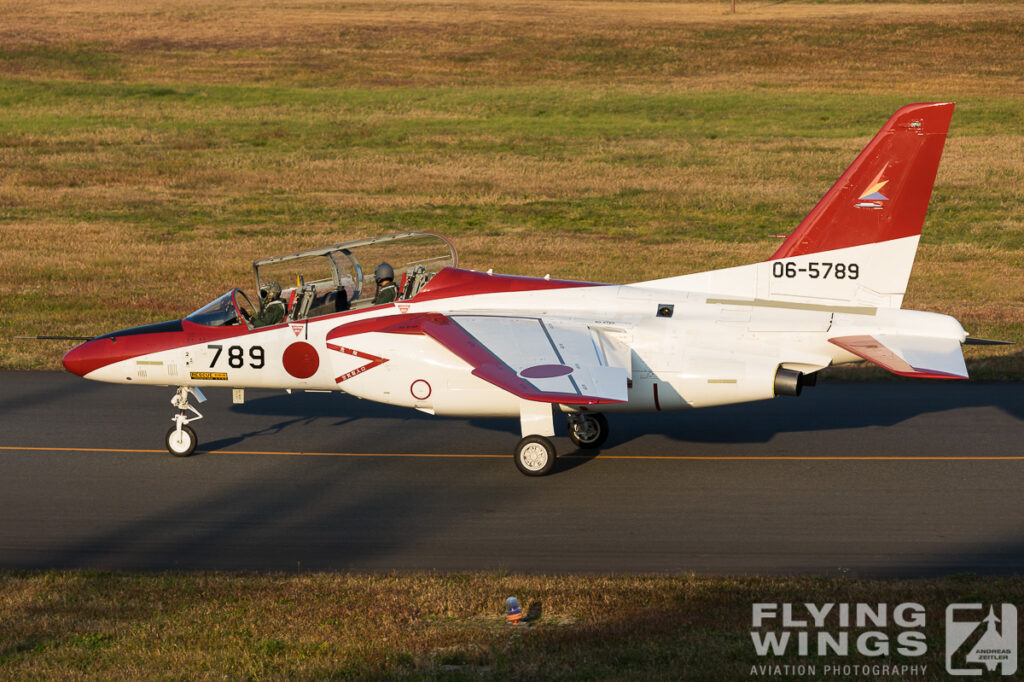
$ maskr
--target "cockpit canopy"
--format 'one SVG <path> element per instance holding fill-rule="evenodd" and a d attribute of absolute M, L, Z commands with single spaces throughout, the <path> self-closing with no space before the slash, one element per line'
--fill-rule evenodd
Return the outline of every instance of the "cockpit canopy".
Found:
<path fill-rule="evenodd" d="M 440 269 L 457 266 L 457 255 L 451 244 L 440 235 L 426 232 L 404 232 L 389 235 L 345 242 L 322 248 L 256 260 L 253 265 L 257 288 L 265 281 L 275 281 L 283 287 L 282 298 L 289 304 L 290 318 L 295 319 L 370 306 L 376 293 L 374 270 L 381 263 L 389 263 L 394 270 L 399 300 L 411 299 Z M 296 315 L 290 314 L 294 306 Z"/>
<path fill-rule="evenodd" d="M 427 232 L 404 232 L 388 235 L 345 242 L 322 248 L 255 260 L 253 264 L 257 293 L 265 281 L 277 282 L 282 288 L 281 299 L 287 308 L 287 320 L 294 321 L 371 306 L 377 291 L 373 270 L 383 262 L 392 265 L 398 301 L 412 299 L 441 269 L 457 266 L 457 254 L 453 246 L 440 235 Z M 260 308 L 258 313 L 243 292 L 235 289 L 186 317 L 189 321 L 207 326 L 226 326 L 240 323 L 242 318 L 249 324 L 262 313 L 263 301 L 258 299 Z"/>

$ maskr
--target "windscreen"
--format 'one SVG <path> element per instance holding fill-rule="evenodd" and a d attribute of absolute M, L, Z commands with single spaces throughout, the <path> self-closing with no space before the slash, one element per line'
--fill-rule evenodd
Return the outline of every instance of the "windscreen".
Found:
<path fill-rule="evenodd" d="M 233 291 L 227 293 L 210 303 L 189 315 L 185 319 L 196 324 L 213 327 L 229 326 L 239 323 L 235 306 L 232 299 Z"/>

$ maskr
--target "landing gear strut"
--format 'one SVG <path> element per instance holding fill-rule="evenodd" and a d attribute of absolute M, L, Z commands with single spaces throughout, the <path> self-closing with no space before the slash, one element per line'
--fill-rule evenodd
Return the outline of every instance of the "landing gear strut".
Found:
<path fill-rule="evenodd" d="M 553 405 L 543 402 L 520 400 L 520 424 L 522 437 L 514 451 L 514 462 L 520 472 L 528 476 L 542 476 L 547 474 L 553 469 L 557 455 L 555 448 L 549 439 L 555 435 L 553 419 Z"/>
<path fill-rule="evenodd" d="M 189 403 L 189 393 L 195 395 L 199 403 L 205 402 L 206 398 L 198 388 L 181 386 L 170 402 L 179 412 L 171 418 L 175 425 L 167 432 L 164 443 L 171 454 L 178 457 L 186 457 L 194 453 L 197 443 L 197 437 L 193 429 L 187 425 L 191 422 L 203 418 L 202 414 Z M 196 415 L 191 417 L 185 415 L 187 410 Z"/>
<path fill-rule="evenodd" d="M 578 447 L 584 449 L 595 449 L 600 447 L 606 440 L 609 434 L 609 428 L 607 420 L 602 413 L 579 413 L 567 413 L 568 434 L 571 441 Z"/>

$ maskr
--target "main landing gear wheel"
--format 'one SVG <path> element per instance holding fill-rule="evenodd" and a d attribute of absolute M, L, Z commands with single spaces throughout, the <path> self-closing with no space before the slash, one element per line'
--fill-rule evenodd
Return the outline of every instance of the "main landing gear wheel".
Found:
<path fill-rule="evenodd" d="M 547 438 L 540 436 L 529 436 L 522 439 L 517 446 L 514 453 L 515 463 L 520 472 L 528 476 L 542 476 L 548 474 L 554 465 L 556 457 L 556 452 L 554 446 Z"/>
<path fill-rule="evenodd" d="M 176 457 L 187 457 L 194 453 L 197 443 L 196 432 L 186 424 L 202 418 L 202 414 L 189 403 L 189 396 L 194 395 L 200 403 L 205 402 L 206 398 L 198 388 L 184 386 L 179 388 L 170 402 L 179 412 L 171 418 L 175 425 L 166 433 L 165 444 L 169 452 Z M 191 417 L 187 416 L 186 412 L 190 412 L 196 416 Z"/>
<path fill-rule="evenodd" d="M 609 434 L 609 428 L 607 420 L 602 413 L 577 413 L 568 415 L 568 434 L 571 441 L 578 447 L 584 449 L 595 449 L 600 447 L 606 440 Z"/>
<path fill-rule="evenodd" d="M 167 448 L 170 453 L 177 457 L 187 457 L 194 453 L 197 442 L 197 437 L 193 429 L 188 426 L 183 425 L 179 430 L 176 426 L 169 429 L 166 435 L 165 442 Z"/>

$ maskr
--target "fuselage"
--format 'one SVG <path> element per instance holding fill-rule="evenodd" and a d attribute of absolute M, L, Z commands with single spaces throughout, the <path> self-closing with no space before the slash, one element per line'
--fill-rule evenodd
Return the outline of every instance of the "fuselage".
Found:
<path fill-rule="evenodd" d="M 585 325 L 609 345 L 606 351 L 628 369 L 628 400 L 600 405 L 600 411 L 659 411 L 735 403 L 775 397 L 779 368 L 807 375 L 832 365 L 861 359 L 827 341 L 834 335 L 921 332 L 964 337 L 958 322 L 944 315 L 891 308 L 835 310 L 821 307 L 723 299 L 713 295 L 640 285 L 611 285 L 496 275 L 450 268 L 443 271 L 413 299 L 254 329 L 243 323 L 210 327 L 188 318 L 115 332 L 83 343 L 64 356 L 67 370 L 97 381 L 146 385 L 342 391 L 363 398 L 449 416 L 520 416 L 520 399 L 472 373 L 473 366 L 428 336 L 380 332 L 374 322 L 422 313 L 539 316 L 547 320 L 565 319 Z"/>

